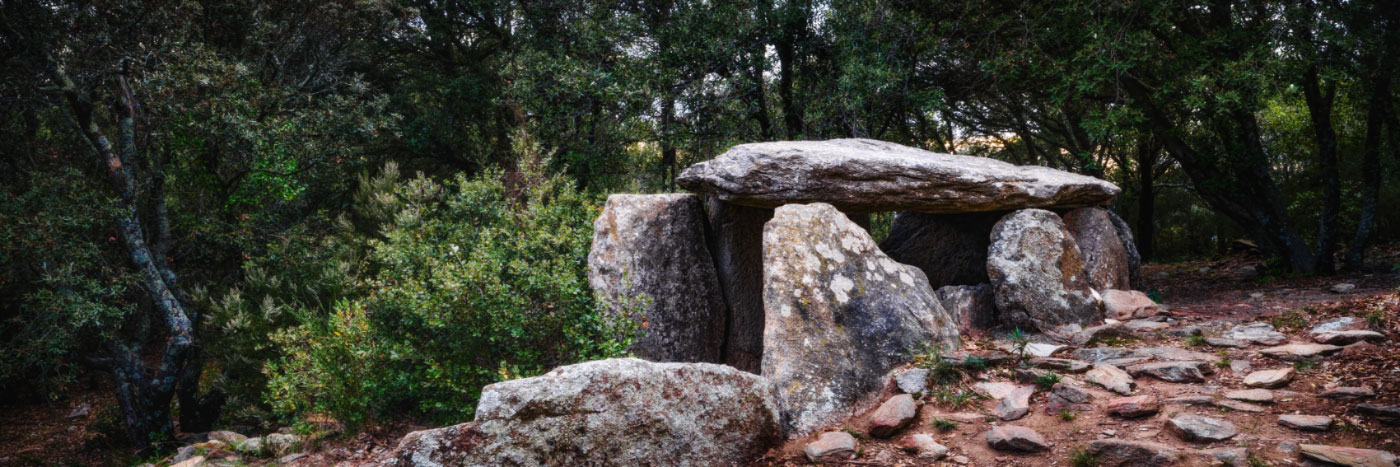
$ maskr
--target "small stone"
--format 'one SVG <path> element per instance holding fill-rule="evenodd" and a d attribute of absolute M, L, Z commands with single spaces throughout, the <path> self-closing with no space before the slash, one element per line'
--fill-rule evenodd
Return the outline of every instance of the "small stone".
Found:
<path fill-rule="evenodd" d="M 917 405 L 910 394 L 901 394 L 890 398 L 882 404 L 872 415 L 870 431 L 871 436 L 884 438 L 892 435 L 912 422 L 917 416 Z"/>
<path fill-rule="evenodd" d="M 299 436 L 292 434 L 278 434 L 270 434 L 265 437 L 264 443 L 265 448 L 272 454 L 277 457 L 284 456 L 295 452 L 301 448 L 302 440 Z"/>
<path fill-rule="evenodd" d="M 1378 332 L 1366 330 L 1348 330 L 1344 331 L 1326 331 L 1312 334 L 1315 342 L 1320 344 L 1343 345 L 1343 346 L 1359 342 L 1368 342 L 1377 343 L 1386 341 L 1386 336 Z"/>
<path fill-rule="evenodd" d="M 1125 418 L 1136 418 L 1157 413 L 1159 411 L 1161 403 L 1157 396 L 1144 394 L 1144 395 L 1117 398 L 1108 402 L 1106 409 L 1110 414 Z"/>
<path fill-rule="evenodd" d="M 1026 346 L 1025 350 L 1030 356 L 1037 357 L 1049 357 L 1057 351 L 1065 347 L 1066 346 L 1058 345 L 1039 343 L 1031 343 Z"/>
<path fill-rule="evenodd" d="M 1326 390 L 1318 394 L 1318 397 L 1336 400 L 1349 400 L 1369 398 L 1376 396 L 1374 390 L 1364 387 L 1338 387 Z"/>
<path fill-rule="evenodd" d="M 1233 373 L 1238 374 L 1246 374 L 1252 372 L 1252 364 L 1247 360 L 1232 360 L 1230 363 L 1230 368 Z"/>
<path fill-rule="evenodd" d="M 1261 413 L 1267 411 L 1264 407 L 1240 401 L 1229 399 L 1218 399 L 1214 401 L 1214 405 L 1240 412 Z"/>
<path fill-rule="evenodd" d="M 903 436 L 899 443 L 900 448 L 908 452 L 916 454 L 919 458 L 927 460 L 937 460 L 942 458 L 948 453 L 948 448 L 936 442 L 934 438 L 928 434 L 921 433 Z"/>
<path fill-rule="evenodd" d="M 1363 467 L 1394 467 L 1397 463 L 1397 458 L 1394 454 L 1384 451 L 1367 449 L 1309 444 L 1301 444 L 1300 453 L 1303 458 L 1339 465 Z"/>
<path fill-rule="evenodd" d="M 1150 279 L 1157 280 L 1164 280 L 1170 278 L 1170 273 L 1166 271 L 1161 271 L 1152 275 Z"/>
<path fill-rule="evenodd" d="M 856 453 L 856 439 L 847 432 L 835 431 L 822 433 L 817 440 L 807 444 L 803 449 L 804 453 L 811 462 L 816 463 L 834 462 L 853 458 Z"/>
<path fill-rule="evenodd" d="M 1135 355 L 1144 356 L 1149 356 L 1160 361 L 1182 361 L 1203 362 L 1217 360 L 1215 355 L 1202 352 L 1187 350 L 1176 347 L 1145 347 L 1133 350 Z"/>
<path fill-rule="evenodd" d="M 927 387 L 927 381 L 930 370 L 922 368 L 915 368 L 902 371 L 895 378 L 896 386 L 903 392 L 909 394 L 923 393 Z"/>
<path fill-rule="evenodd" d="M 1340 351 L 1342 347 L 1324 344 L 1302 344 L 1296 343 L 1267 348 L 1259 350 L 1260 353 L 1267 356 L 1289 361 L 1303 360 L 1319 356 L 1326 356 Z"/>
<path fill-rule="evenodd" d="M 1134 386 L 1133 378 L 1129 374 L 1118 368 L 1110 365 L 1104 365 L 1100 364 L 1093 367 L 1085 376 L 1085 380 L 1100 385 L 1111 391 L 1124 395 L 1131 394 Z"/>
<path fill-rule="evenodd" d="M 1243 448 L 1221 448 L 1200 452 L 1199 455 L 1205 457 L 1205 461 L 1213 463 L 1210 465 L 1239 466 L 1248 465 L 1249 454 L 1247 449 Z"/>
<path fill-rule="evenodd" d="M 1174 397 L 1166 399 L 1165 402 L 1171 404 L 1194 405 L 1211 405 L 1215 403 L 1215 399 L 1211 396 L 1199 395 L 1187 396 Z"/>
<path fill-rule="evenodd" d="M 1205 339 L 1205 342 L 1209 345 L 1215 347 L 1242 348 L 1247 348 L 1250 344 L 1246 341 L 1216 337 L 1210 337 Z"/>
<path fill-rule="evenodd" d="M 1341 294 L 1352 292 L 1356 289 L 1356 285 L 1349 283 L 1338 283 L 1329 288 L 1330 291 L 1334 293 Z"/>
<path fill-rule="evenodd" d="M 1332 417 L 1326 416 L 1300 415 L 1289 415 L 1280 415 L 1278 418 L 1278 424 L 1292 429 L 1303 431 L 1326 431 L 1330 429 L 1334 421 Z"/>
<path fill-rule="evenodd" d="M 233 445 L 236 451 L 241 454 L 255 456 L 261 456 L 263 453 L 263 442 L 262 438 L 247 438 L 241 442 Z"/>
<path fill-rule="evenodd" d="M 1018 388 L 1018 385 L 1008 382 L 978 382 L 971 387 L 973 391 L 987 396 L 992 399 L 1002 399 Z"/>
<path fill-rule="evenodd" d="M 1106 360 L 1113 359 L 1129 358 L 1134 357 L 1135 350 L 1116 347 L 1093 347 L 1076 349 L 1070 353 L 1073 358 L 1086 361 L 1093 363 L 1100 363 Z"/>
<path fill-rule="evenodd" d="M 1093 396 L 1087 391 L 1074 385 L 1061 381 L 1053 386 L 1048 396 L 1045 408 L 1047 414 L 1057 414 L 1063 410 L 1088 411 L 1093 409 L 1089 403 Z"/>
<path fill-rule="evenodd" d="M 1166 421 L 1166 429 L 1185 441 L 1200 442 L 1212 442 L 1221 441 L 1232 438 L 1238 434 L 1238 428 L 1229 421 L 1207 417 L 1191 415 L 1179 415 Z"/>
<path fill-rule="evenodd" d="M 1050 369 L 1075 373 L 1081 373 L 1089 370 L 1092 366 L 1091 364 L 1083 361 L 1059 358 L 1033 358 L 1029 362 L 1037 368 Z"/>
<path fill-rule="evenodd" d="M 1287 341 L 1287 336 L 1281 333 L 1277 332 L 1272 324 L 1263 322 L 1254 322 L 1235 326 L 1229 330 L 1221 334 L 1221 338 L 1251 342 L 1263 345 L 1277 345 Z"/>
<path fill-rule="evenodd" d="M 1086 346 L 1102 340 L 1113 338 L 1129 338 L 1133 337 L 1132 333 L 1125 325 L 1119 324 L 1104 324 L 1102 325 L 1089 327 L 1074 336 L 1073 341 L 1075 345 L 1082 346 Z"/>
<path fill-rule="evenodd" d="M 962 465 L 966 465 L 970 461 L 968 457 L 961 455 L 953 457 L 953 461 L 958 464 Z"/>
<path fill-rule="evenodd" d="M 1339 317 L 1325 321 L 1315 326 L 1309 330 L 1309 334 L 1316 334 L 1333 331 L 1361 330 L 1365 330 L 1369 327 L 1365 321 L 1354 317 L 1346 316 L 1348 317 Z"/>
<path fill-rule="evenodd" d="M 248 439 L 246 436 L 232 431 L 214 431 L 208 433 L 208 439 L 218 441 L 231 446 L 235 446 Z"/>
<path fill-rule="evenodd" d="M 1118 439 L 1108 439 L 1091 442 L 1087 449 L 1093 456 L 1096 465 L 1103 467 L 1162 466 L 1174 465 L 1179 457 L 1179 451 L 1165 444 L 1141 441 L 1130 441 Z"/>
<path fill-rule="evenodd" d="M 74 408 L 67 416 L 66 418 L 70 419 L 74 419 L 84 417 L 89 414 L 91 410 L 91 406 L 87 403 L 83 403 Z"/>
<path fill-rule="evenodd" d="M 1280 453 L 1287 454 L 1291 454 L 1296 452 L 1300 449 L 1297 443 L 1290 441 L 1282 441 L 1275 447 L 1275 451 Z"/>
<path fill-rule="evenodd" d="M 1129 330 L 1135 332 L 1154 331 L 1165 329 L 1171 327 L 1171 325 L 1167 323 L 1144 319 L 1134 320 L 1125 323 L 1125 327 Z"/>
<path fill-rule="evenodd" d="M 1008 421 L 1015 420 L 1024 417 L 1029 411 L 1029 399 L 1035 388 L 1034 386 L 1023 386 L 1014 390 L 1003 398 L 993 409 L 993 413 L 1003 420 Z"/>
<path fill-rule="evenodd" d="M 1294 369 L 1290 367 L 1280 368 L 1280 369 L 1256 371 L 1248 374 L 1243 380 L 1243 384 L 1249 387 L 1270 389 L 1284 387 L 1290 383 L 1295 373 Z"/>
<path fill-rule="evenodd" d="M 169 467 L 194 467 L 200 465 L 207 459 L 203 456 L 195 456 L 173 464 Z"/>
<path fill-rule="evenodd" d="M 1106 290 L 1102 295 L 1106 317 L 1123 321 L 1131 320 L 1137 318 L 1148 318 L 1163 312 L 1154 301 L 1143 292 L 1131 290 Z"/>
<path fill-rule="evenodd" d="M 1356 405 L 1356 410 L 1360 413 L 1374 417 L 1385 423 L 1392 424 L 1400 423 L 1400 406 L 1385 406 L 1367 403 Z"/>
<path fill-rule="evenodd" d="M 289 464 L 294 462 L 308 455 L 305 453 L 293 453 L 280 457 L 278 460 L 278 464 Z"/>
<path fill-rule="evenodd" d="M 1029 428 L 1009 425 L 993 427 L 986 434 L 986 439 L 989 446 L 994 449 L 1004 451 L 1037 452 L 1048 450 L 1050 446 L 1039 433 Z"/>
<path fill-rule="evenodd" d="M 1205 375 L 1212 371 L 1210 365 L 1204 362 L 1182 361 L 1178 362 L 1169 362 L 1147 363 L 1134 365 L 1127 368 L 1128 373 L 1135 376 L 1148 375 L 1164 381 L 1180 383 L 1192 383 L 1205 381 Z"/>
<path fill-rule="evenodd" d="M 1275 400 L 1273 392 L 1266 389 L 1251 389 L 1249 390 L 1243 390 L 1231 391 L 1224 394 L 1224 398 L 1235 400 L 1256 403 L 1271 403 Z"/>

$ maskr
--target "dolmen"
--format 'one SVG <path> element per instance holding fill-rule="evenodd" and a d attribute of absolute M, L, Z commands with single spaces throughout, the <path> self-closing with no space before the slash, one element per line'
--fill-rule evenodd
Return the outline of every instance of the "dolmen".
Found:
<path fill-rule="evenodd" d="M 610 196 L 596 222 L 587 275 L 597 298 L 610 316 L 646 323 L 630 351 L 642 359 L 561 367 L 548 375 L 487 387 L 477 411 L 478 422 L 413 435 L 400 444 L 400 463 L 412 465 L 414 453 L 439 452 L 467 443 L 511 458 L 512 463 L 649 461 L 644 452 L 660 453 L 668 464 L 745 463 L 774 442 L 819 433 L 876 404 L 891 372 L 930 346 L 952 351 L 961 337 L 998 326 L 1042 333 L 1068 325 L 1090 326 L 1104 320 L 1103 293 L 1130 289 L 1137 280 L 1138 256 L 1126 223 L 1104 207 L 1121 191 L 1114 184 L 1088 176 L 977 157 L 943 154 L 870 139 L 747 143 L 684 170 L 675 181 L 690 194 L 618 194 Z M 713 403 L 690 419 L 753 428 L 739 440 L 688 443 L 709 432 L 689 424 L 653 421 L 643 431 L 657 436 L 637 436 L 609 427 L 627 411 L 696 397 Z M 586 426 L 599 427 L 607 448 L 578 439 L 561 448 L 513 430 L 560 434 Z M 896 212 L 887 237 L 878 244 L 868 230 L 870 213 Z M 555 425 L 526 427 L 519 417 L 547 417 Z M 617 408 L 599 407 L 591 394 L 607 394 Z M 681 392 L 647 388 L 645 384 L 670 385 Z M 644 387 L 634 393 L 618 393 L 620 387 Z M 631 382 L 615 388 L 609 381 Z"/>

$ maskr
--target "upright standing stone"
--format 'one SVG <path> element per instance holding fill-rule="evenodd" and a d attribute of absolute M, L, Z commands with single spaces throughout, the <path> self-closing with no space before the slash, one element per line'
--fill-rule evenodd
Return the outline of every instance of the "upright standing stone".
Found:
<path fill-rule="evenodd" d="M 764 230 L 764 300 L 766 313 L 762 374 L 775 385 L 789 436 L 801 436 L 848 417 L 883 387 L 886 374 L 907 361 L 911 354 L 929 343 L 947 349 L 956 345 L 958 337 L 955 322 L 942 307 L 919 268 L 893 262 L 878 249 L 869 234 L 828 204 L 780 206 Z"/>
<path fill-rule="evenodd" d="M 1074 240 L 1059 217 L 1051 212 L 1038 209 L 1025 209 L 1009 214 L 996 223 L 993 229 L 987 267 L 993 288 L 1000 319 L 1005 323 L 1029 331 L 1050 331 L 1066 324 L 1088 325 L 1100 320 L 1102 315 L 1084 270 L 1082 257 Z"/>
<path fill-rule="evenodd" d="M 954 318 L 957 323 L 960 335 L 969 336 L 978 331 L 991 329 L 997 325 L 995 299 L 990 284 L 946 286 L 937 289 L 935 293 L 943 306 Z"/>
<path fill-rule="evenodd" d="M 895 261 L 920 268 L 928 278 L 931 286 L 936 289 L 945 286 L 982 284 L 988 281 L 986 266 L 987 253 L 992 226 L 1000 217 L 1001 213 L 925 214 L 909 211 L 902 211 L 897 214 L 887 238 L 880 244 L 880 248 Z"/>
<path fill-rule="evenodd" d="M 635 195 L 619 194 L 610 196 L 601 215 L 594 223 L 594 238 L 588 261 L 590 285 L 613 317 L 631 313 L 635 303 L 646 303 L 640 316 L 630 316 L 645 323 L 645 332 L 631 349 L 642 357 L 655 361 L 722 362 L 727 310 L 711 256 L 705 240 L 705 216 L 698 196 L 685 194 Z"/>
<path fill-rule="evenodd" d="M 1119 290 L 1131 290 L 1131 267 L 1126 249 L 1118 233 L 1117 228 L 1109 217 L 1109 211 L 1099 207 L 1087 207 L 1072 210 L 1063 215 L 1063 220 L 1083 256 L 1084 268 L 1091 286 L 1098 290 L 1114 289 Z"/>
<path fill-rule="evenodd" d="M 1105 209 L 1110 220 L 1116 228 L 1117 233 L 1126 253 L 1129 266 L 1129 270 L 1130 282 L 1133 288 L 1138 289 L 1142 288 L 1140 269 L 1142 261 L 1141 255 L 1136 246 L 1135 238 L 1129 225 L 1119 216 L 1111 210 Z"/>
<path fill-rule="evenodd" d="M 730 204 L 710 195 L 705 201 L 711 229 L 709 245 L 720 284 L 728 304 L 730 314 L 725 353 L 725 363 L 742 370 L 757 373 L 761 370 L 764 313 L 763 308 L 763 266 L 762 247 L 763 225 L 773 217 L 773 210 Z"/>

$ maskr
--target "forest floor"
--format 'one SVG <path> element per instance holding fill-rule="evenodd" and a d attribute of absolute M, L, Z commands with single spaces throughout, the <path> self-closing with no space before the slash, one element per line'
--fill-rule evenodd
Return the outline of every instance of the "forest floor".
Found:
<path fill-rule="evenodd" d="M 1035 392 L 1029 416 L 1005 423 L 990 415 L 997 401 L 983 398 L 941 403 L 927 395 L 916 422 L 887 440 L 865 437 L 869 413 L 853 417 L 843 428 L 858 435 L 860 453 L 852 465 L 929 465 L 897 447 L 896 441 L 907 434 L 926 433 L 951 450 L 939 463 L 950 465 L 1070 465 L 1071 452 L 1101 438 L 1160 442 L 1185 450 L 1245 447 L 1260 465 L 1301 465 L 1295 444 L 1310 443 L 1382 449 L 1400 453 L 1400 426 L 1385 425 L 1353 410 L 1357 401 L 1336 401 L 1315 397 L 1318 392 L 1334 386 L 1366 386 L 1376 391 L 1376 397 L 1358 402 L 1400 406 L 1400 273 L 1346 274 L 1324 277 L 1239 277 L 1238 268 L 1262 263 L 1258 258 L 1241 253 L 1218 259 L 1143 265 L 1144 288 L 1169 307 L 1177 328 L 1201 324 L 1210 337 L 1222 327 L 1257 321 L 1272 323 L 1293 342 L 1310 342 L 1306 332 L 1315 324 L 1344 315 L 1373 320 L 1373 328 L 1388 335 L 1382 344 L 1352 348 L 1313 363 L 1292 363 L 1261 356 L 1256 345 L 1246 348 L 1215 348 L 1161 330 L 1138 334 L 1140 338 L 1112 343 L 1124 347 L 1174 347 L 1216 355 L 1222 360 L 1247 361 L 1254 371 L 1292 366 L 1299 371 L 1290 385 L 1274 391 L 1275 403 L 1259 405 L 1260 413 L 1210 406 L 1164 403 L 1159 413 L 1144 418 L 1124 419 L 1109 416 L 1100 405 L 1118 396 L 1086 382 L 1080 385 L 1094 396 L 1095 409 L 1067 415 L 1046 412 L 1046 391 Z M 158 459 L 137 459 L 124 445 L 116 405 L 104 377 L 83 381 L 65 400 L 32 404 L 0 403 L 0 465 L 125 465 Z M 327 437 L 313 443 L 293 465 L 366 465 L 386 461 L 400 436 L 421 426 L 411 423 L 393 423 L 356 434 Z M 1248 371 L 1235 372 L 1223 365 L 1203 383 L 1179 384 L 1138 376 L 1136 394 L 1157 394 L 1162 400 L 1178 396 L 1213 395 L 1244 388 L 1240 380 Z M 1239 426 L 1241 434 L 1228 441 L 1204 444 L 1184 442 L 1162 429 L 1166 418 L 1187 413 L 1225 419 Z M 1051 451 L 1034 454 L 1014 454 L 990 450 L 984 438 L 988 428 L 1004 424 L 1035 428 L 1052 446 Z M 1014 369 L 1003 367 L 967 374 L 963 381 L 929 391 L 945 395 L 967 393 L 976 382 L 1015 382 Z M 1327 432 L 1305 433 L 1280 426 L 1276 421 L 1280 414 L 1331 415 L 1338 423 Z M 792 440 L 770 451 L 758 465 L 796 465 L 808 463 L 801 450 L 813 437 Z M 991 335 L 965 341 L 967 350 L 1006 346 L 1006 336 Z M 1388 264 L 1400 263 L 1400 243 L 1378 248 L 1374 257 Z M 1356 289 L 1340 294 L 1328 289 L 1339 283 L 1353 283 Z M 935 428 L 934 420 L 953 420 L 954 427 Z M 1064 379 L 1083 381 L 1083 374 L 1063 373 Z"/>

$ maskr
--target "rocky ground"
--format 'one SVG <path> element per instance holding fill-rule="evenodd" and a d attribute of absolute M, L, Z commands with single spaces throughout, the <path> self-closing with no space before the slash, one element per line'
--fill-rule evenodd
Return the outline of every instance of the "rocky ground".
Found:
<path fill-rule="evenodd" d="M 1168 462 L 1184 465 L 1302 465 L 1307 457 L 1374 459 L 1383 466 L 1388 454 L 1329 448 L 1352 447 L 1400 453 L 1400 298 L 1398 275 L 1380 274 L 1325 278 L 1277 278 L 1258 275 L 1247 256 L 1227 260 L 1144 266 L 1145 287 L 1169 307 L 1170 316 L 1093 330 L 1103 338 L 1076 346 L 1074 336 L 1030 336 L 1032 351 L 1053 351 L 1049 359 L 1016 359 L 1016 342 L 1007 333 L 994 331 L 977 340 L 967 338 L 962 352 L 922 365 L 933 373 L 913 405 L 899 399 L 901 385 L 892 381 L 886 389 L 887 403 L 820 435 L 793 440 L 769 452 L 760 465 L 808 464 L 814 454 L 829 462 L 863 465 L 1163 465 Z M 1113 374 L 1129 378 L 1134 386 L 1128 394 L 1111 392 Z M 986 365 L 965 365 L 969 355 L 985 357 Z M 1310 356 L 1289 354 L 1288 350 L 1320 353 Z"/>

